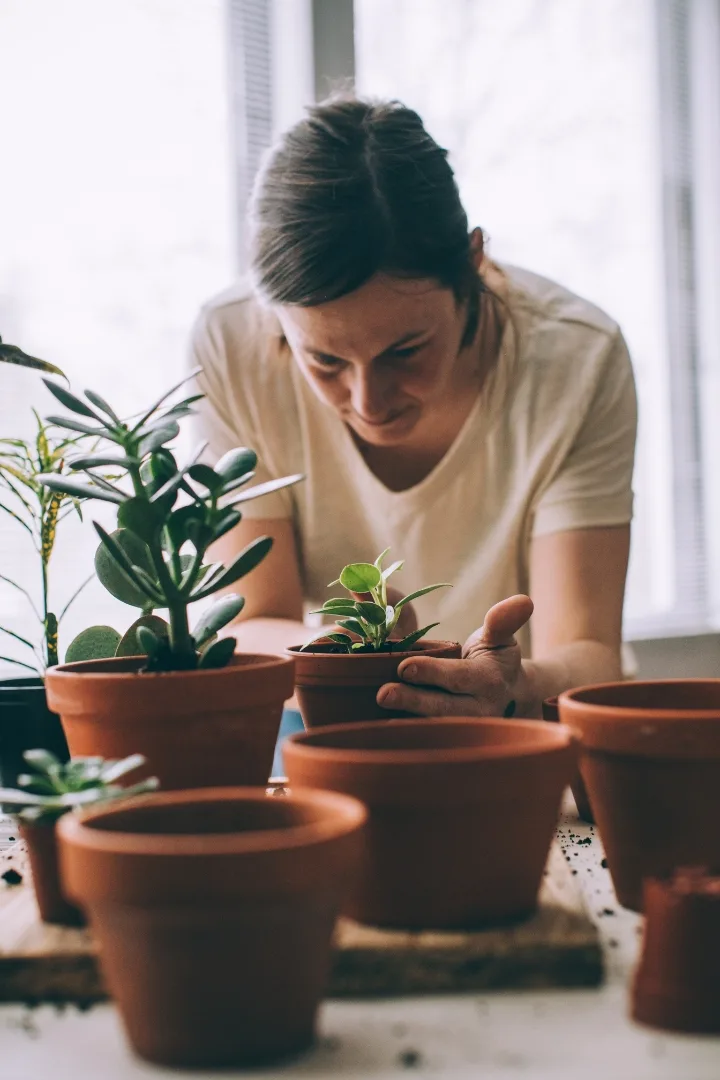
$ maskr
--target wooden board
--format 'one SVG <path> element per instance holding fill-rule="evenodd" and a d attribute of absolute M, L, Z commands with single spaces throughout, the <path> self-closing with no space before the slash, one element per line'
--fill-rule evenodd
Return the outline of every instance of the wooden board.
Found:
<path fill-rule="evenodd" d="M 410 994 L 495 989 L 598 985 L 602 977 L 602 959 L 597 933 L 585 910 L 582 898 L 557 843 L 552 848 L 541 891 L 539 909 L 532 918 L 515 926 L 469 933 L 422 932 L 416 933 L 382 931 L 343 919 L 338 924 L 332 976 L 327 997 L 392 996 Z M 89 932 L 46 925 L 39 921 L 22 844 L 17 844 L 0 856 L 0 874 L 12 868 L 23 875 L 23 884 L 11 886 L 0 880 L 0 1002 L 70 1002 L 88 1004 L 106 997 L 94 942 Z"/>

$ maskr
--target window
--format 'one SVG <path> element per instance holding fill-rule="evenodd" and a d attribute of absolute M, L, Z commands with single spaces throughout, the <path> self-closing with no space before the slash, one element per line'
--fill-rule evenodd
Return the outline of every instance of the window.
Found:
<path fill-rule="evenodd" d="M 720 165 L 718 0 L 605 0 L 600 5 L 563 0 L 448 3 L 442 0 L 355 0 L 358 89 L 363 93 L 398 98 L 419 111 L 433 135 L 449 149 L 471 222 L 486 228 L 494 257 L 544 273 L 605 308 L 621 323 L 634 359 L 641 413 L 635 484 L 636 509 L 626 611 L 626 634 L 634 636 L 704 628 L 720 613 L 720 510 L 705 499 L 720 455 L 713 401 L 720 402 L 720 326 L 717 315 Z M 700 466 L 704 438 L 706 484 Z M 698 424 L 703 401 L 705 426 Z"/>

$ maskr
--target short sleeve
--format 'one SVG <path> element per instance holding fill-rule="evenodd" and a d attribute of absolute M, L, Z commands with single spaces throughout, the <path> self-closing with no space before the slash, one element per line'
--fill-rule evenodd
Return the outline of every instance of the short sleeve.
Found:
<path fill-rule="evenodd" d="M 533 536 L 568 530 L 628 524 L 632 520 L 633 502 L 632 482 L 637 426 L 637 400 L 631 360 L 623 337 L 618 330 L 603 358 L 580 426 L 566 456 L 539 500 L 535 510 Z"/>
<path fill-rule="evenodd" d="M 204 459 L 211 465 L 228 451 L 237 447 L 250 447 L 259 455 L 253 486 L 285 475 L 262 432 L 273 423 L 274 409 L 264 409 L 262 382 L 252 377 L 254 370 L 262 360 L 261 356 L 252 354 L 253 347 L 262 352 L 263 344 L 252 324 L 247 321 L 239 329 L 243 345 L 239 349 L 236 333 L 211 310 L 204 309 L 196 320 L 191 335 L 188 361 L 192 369 L 201 368 L 196 378 L 198 388 L 205 396 L 198 404 L 195 420 L 195 436 L 208 444 Z M 289 491 L 279 491 L 242 504 L 243 517 L 249 519 L 289 518 L 293 516 L 292 496 Z"/>

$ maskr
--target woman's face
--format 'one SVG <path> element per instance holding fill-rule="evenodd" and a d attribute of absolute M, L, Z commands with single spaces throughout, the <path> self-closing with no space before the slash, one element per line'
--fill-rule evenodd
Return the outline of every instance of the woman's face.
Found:
<path fill-rule="evenodd" d="M 452 291 L 429 280 L 406 280 L 378 274 L 356 291 L 337 300 L 309 308 L 287 306 L 276 309 L 284 334 L 301 369 L 317 396 L 330 405 L 363 442 L 378 446 L 402 445 L 412 434 L 417 435 L 447 408 L 448 401 L 462 391 L 458 359 L 466 321 L 465 307 L 458 303 Z"/>

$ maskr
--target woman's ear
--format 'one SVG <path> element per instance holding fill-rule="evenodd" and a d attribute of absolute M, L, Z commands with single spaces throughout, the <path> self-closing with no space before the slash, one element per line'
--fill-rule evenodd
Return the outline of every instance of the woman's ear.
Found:
<path fill-rule="evenodd" d="M 484 236 L 481 228 L 477 227 L 470 232 L 470 245 L 472 260 L 476 268 L 479 268 L 482 263 L 484 256 Z"/>

